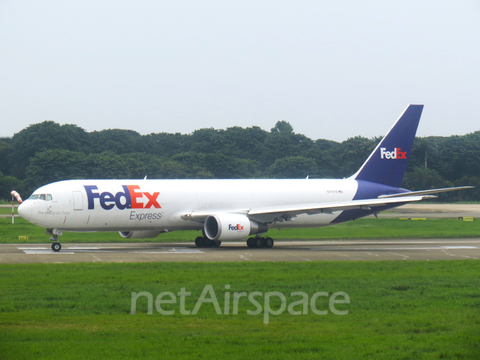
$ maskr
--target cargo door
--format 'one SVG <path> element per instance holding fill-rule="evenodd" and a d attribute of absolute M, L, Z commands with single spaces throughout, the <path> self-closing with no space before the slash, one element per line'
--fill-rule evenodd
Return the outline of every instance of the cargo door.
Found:
<path fill-rule="evenodd" d="M 83 210 L 83 197 L 82 192 L 78 191 L 73 191 L 73 210 L 78 211 Z"/>

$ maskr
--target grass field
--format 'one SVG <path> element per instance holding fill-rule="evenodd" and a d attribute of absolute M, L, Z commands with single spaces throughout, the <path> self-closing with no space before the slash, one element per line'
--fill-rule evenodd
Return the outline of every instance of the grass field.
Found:
<path fill-rule="evenodd" d="M 365 262 L 265 263 L 224 263 L 68 264 L 0 265 L 0 359 L 76 359 L 95 358 L 114 359 L 157 358 L 202 359 L 222 358 L 239 359 L 253 358 L 270 359 L 478 359 L 480 352 L 480 302 L 478 262 L 470 260 L 426 262 Z M 163 315 L 156 311 L 147 315 L 147 298 L 138 299 L 137 315 L 130 314 L 132 292 L 150 292 L 155 297 L 163 291 L 177 293 L 184 288 L 193 295 L 186 298 L 185 309 L 192 311 L 204 287 L 212 284 L 223 313 L 225 292 L 283 292 L 289 300 L 291 292 L 302 291 L 310 296 L 319 291 L 331 293 L 342 291 L 349 295 L 351 303 L 336 305 L 347 315 L 318 315 L 309 310 L 306 315 L 292 315 L 286 311 L 279 315 L 270 315 L 269 324 L 263 324 L 263 313 L 248 316 L 247 311 L 256 309 L 245 297 L 239 300 L 238 315 L 216 314 L 212 304 L 204 303 L 196 315 L 181 315 L 179 304 L 163 305 L 164 309 L 175 310 L 174 315 Z M 318 309 L 328 309 L 326 299 L 315 302 Z M 278 302 L 270 304 L 272 309 L 280 309 Z"/>
<path fill-rule="evenodd" d="M 0 214 L 3 215 L 11 215 L 12 211 L 11 207 L 3 207 L 1 208 L 0 209 Z M 17 208 L 14 209 L 15 214 L 19 214 L 17 212 Z"/>
<path fill-rule="evenodd" d="M 267 234 L 277 240 L 288 239 L 375 239 L 408 238 L 412 237 L 421 238 L 457 238 L 478 237 L 480 233 L 480 221 L 466 222 L 450 219 L 428 219 L 424 221 L 413 221 L 394 219 L 385 219 L 366 218 L 329 227 L 318 228 L 271 230 Z M 20 218 L 15 218 L 15 224 L 11 224 L 11 218 L 0 218 L 0 243 L 42 243 L 49 242 L 49 236 L 45 234 L 45 229 L 31 224 Z M 81 243 L 96 242 L 132 242 L 132 240 L 123 238 L 116 232 L 74 233 L 65 231 L 59 239 L 63 243 L 77 242 Z M 192 241 L 202 233 L 193 231 L 175 231 L 170 233 L 162 234 L 153 239 L 142 239 L 141 241 L 161 242 Z M 27 236 L 29 239 L 19 240 L 19 236 Z"/>

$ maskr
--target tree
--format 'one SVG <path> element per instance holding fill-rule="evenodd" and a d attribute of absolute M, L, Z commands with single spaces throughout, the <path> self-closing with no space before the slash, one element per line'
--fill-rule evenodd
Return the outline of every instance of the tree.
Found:
<path fill-rule="evenodd" d="M 441 176 L 450 181 L 467 176 L 480 176 L 480 131 L 463 136 L 453 136 L 446 138 L 442 138 L 438 145 L 438 154 L 430 163 L 433 168 L 438 171 Z"/>
<path fill-rule="evenodd" d="M 65 125 L 61 126 L 53 121 L 45 121 L 41 123 L 32 125 L 15 134 L 12 140 L 12 146 L 13 150 L 12 155 L 15 159 L 11 173 L 16 176 L 22 179 L 25 177 L 25 169 L 29 164 L 31 159 L 39 152 L 50 150 L 59 149 L 73 151 L 82 151 L 88 148 L 88 135 L 83 129 L 75 125 Z"/>
<path fill-rule="evenodd" d="M 283 120 L 280 121 L 279 120 L 271 130 L 271 133 L 274 134 L 279 134 L 277 133 L 284 134 L 289 134 L 293 133 L 293 128 L 287 121 Z"/>
<path fill-rule="evenodd" d="M 304 178 L 309 175 L 316 174 L 317 170 L 315 161 L 311 159 L 300 156 L 292 156 L 278 159 L 268 169 L 269 174 L 274 178 Z"/>
<path fill-rule="evenodd" d="M 194 131 L 191 137 L 191 150 L 194 151 L 209 154 L 220 152 L 222 152 L 225 147 L 226 143 L 223 134 L 225 130 L 218 130 L 211 128 L 205 128 Z"/>
<path fill-rule="evenodd" d="M 178 133 L 173 134 L 167 133 L 152 133 L 141 137 L 137 146 L 138 151 L 149 154 L 153 154 L 162 157 L 170 157 L 176 154 L 190 150 L 191 144 L 190 135 L 185 135 Z"/>
<path fill-rule="evenodd" d="M 257 163 L 254 161 L 246 159 L 240 159 L 226 156 L 222 154 L 207 154 L 205 157 L 205 168 L 210 172 L 214 174 L 215 178 L 227 179 L 240 178 L 248 178 L 255 174 L 257 166 Z"/>
<path fill-rule="evenodd" d="M 365 161 L 376 145 L 376 141 L 358 136 L 349 139 L 333 147 L 329 150 L 332 160 L 333 171 L 336 178 L 346 177 L 355 173 Z"/>
<path fill-rule="evenodd" d="M 10 138 L 3 138 L 1 139 L 0 140 L 0 172 L 7 174 L 9 173 L 13 159 L 12 152 L 12 142 Z"/>
<path fill-rule="evenodd" d="M 258 127 L 254 126 L 249 128 L 233 127 L 227 128 L 225 132 L 222 135 L 224 139 L 224 145 L 222 152 L 224 155 L 255 160 L 259 160 L 264 147 L 264 142 L 267 136 L 267 132 Z"/>
<path fill-rule="evenodd" d="M 416 168 L 412 171 L 405 174 L 402 186 L 410 190 L 419 190 L 440 188 L 447 187 L 452 185 L 446 181 L 439 175 L 437 171 L 422 166 Z"/>
<path fill-rule="evenodd" d="M 86 165 L 86 157 L 83 153 L 59 149 L 55 149 L 53 150 L 46 150 L 38 153 L 31 159 L 30 164 L 26 169 L 26 184 L 28 188 L 28 191 L 33 191 L 40 186 L 53 182 L 63 180 L 85 178 L 89 169 Z"/>
<path fill-rule="evenodd" d="M 24 193 L 24 185 L 22 181 L 12 176 L 7 176 L 0 172 L 0 198 L 7 201 L 12 199 L 10 194 L 12 190 L 16 190 L 25 200 L 27 194 Z"/>
<path fill-rule="evenodd" d="M 96 131 L 89 133 L 90 148 L 87 152 L 99 153 L 109 151 L 119 154 L 133 153 L 140 151 L 139 147 L 141 143 L 141 135 L 135 131 L 119 129 L 106 129 L 108 130 Z"/>

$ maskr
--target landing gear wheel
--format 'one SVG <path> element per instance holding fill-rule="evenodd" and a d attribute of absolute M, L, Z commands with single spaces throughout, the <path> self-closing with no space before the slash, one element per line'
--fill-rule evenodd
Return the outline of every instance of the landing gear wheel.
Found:
<path fill-rule="evenodd" d="M 221 241 L 216 240 L 218 241 L 213 241 L 213 247 L 219 247 L 221 245 Z"/>
<path fill-rule="evenodd" d="M 254 244 L 256 248 L 261 248 L 265 246 L 264 239 L 262 238 L 255 238 L 254 240 Z"/>
<path fill-rule="evenodd" d="M 195 241 L 195 245 L 198 247 L 203 247 L 203 237 L 200 236 L 196 238 Z"/>
<path fill-rule="evenodd" d="M 254 248 L 255 246 L 255 239 L 253 238 L 248 238 L 247 241 L 247 246 L 250 248 Z"/>
<path fill-rule="evenodd" d="M 59 252 L 61 249 L 61 244 L 57 242 L 53 243 L 52 243 L 51 247 L 54 252 Z"/>
<path fill-rule="evenodd" d="M 214 246 L 214 242 L 209 239 L 206 237 L 205 236 L 202 240 L 203 247 L 208 248 L 212 247 Z"/>
<path fill-rule="evenodd" d="M 272 238 L 268 237 L 264 239 L 265 247 L 268 248 L 272 248 L 274 244 L 274 240 Z"/>

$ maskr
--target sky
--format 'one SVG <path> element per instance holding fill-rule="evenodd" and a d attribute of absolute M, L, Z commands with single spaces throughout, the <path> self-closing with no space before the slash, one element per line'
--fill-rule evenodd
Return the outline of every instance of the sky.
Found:
<path fill-rule="evenodd" d="M 191 133 L 199 128 L 258 127 L 269 131 L 279 120 L 288 121 L 296 132 L 313 139 L 345 140 L 355 136 L 373 137 L 384 135 L 408 104 L 426 104 L 417 136 L 440 136 L 461 135 L 480 130 L 480 1 L 461 1 L 428 0 L 374 1 L 272 0 L 212 1 L 156 0 L 128 1 L 0 0 L 0 137 L 10 137 L 31 124 L 49 120 L 62 124 L 75 124 L 88 131 L 116 128 L 134 130 L 142 134 L 165 132 Z"/>

